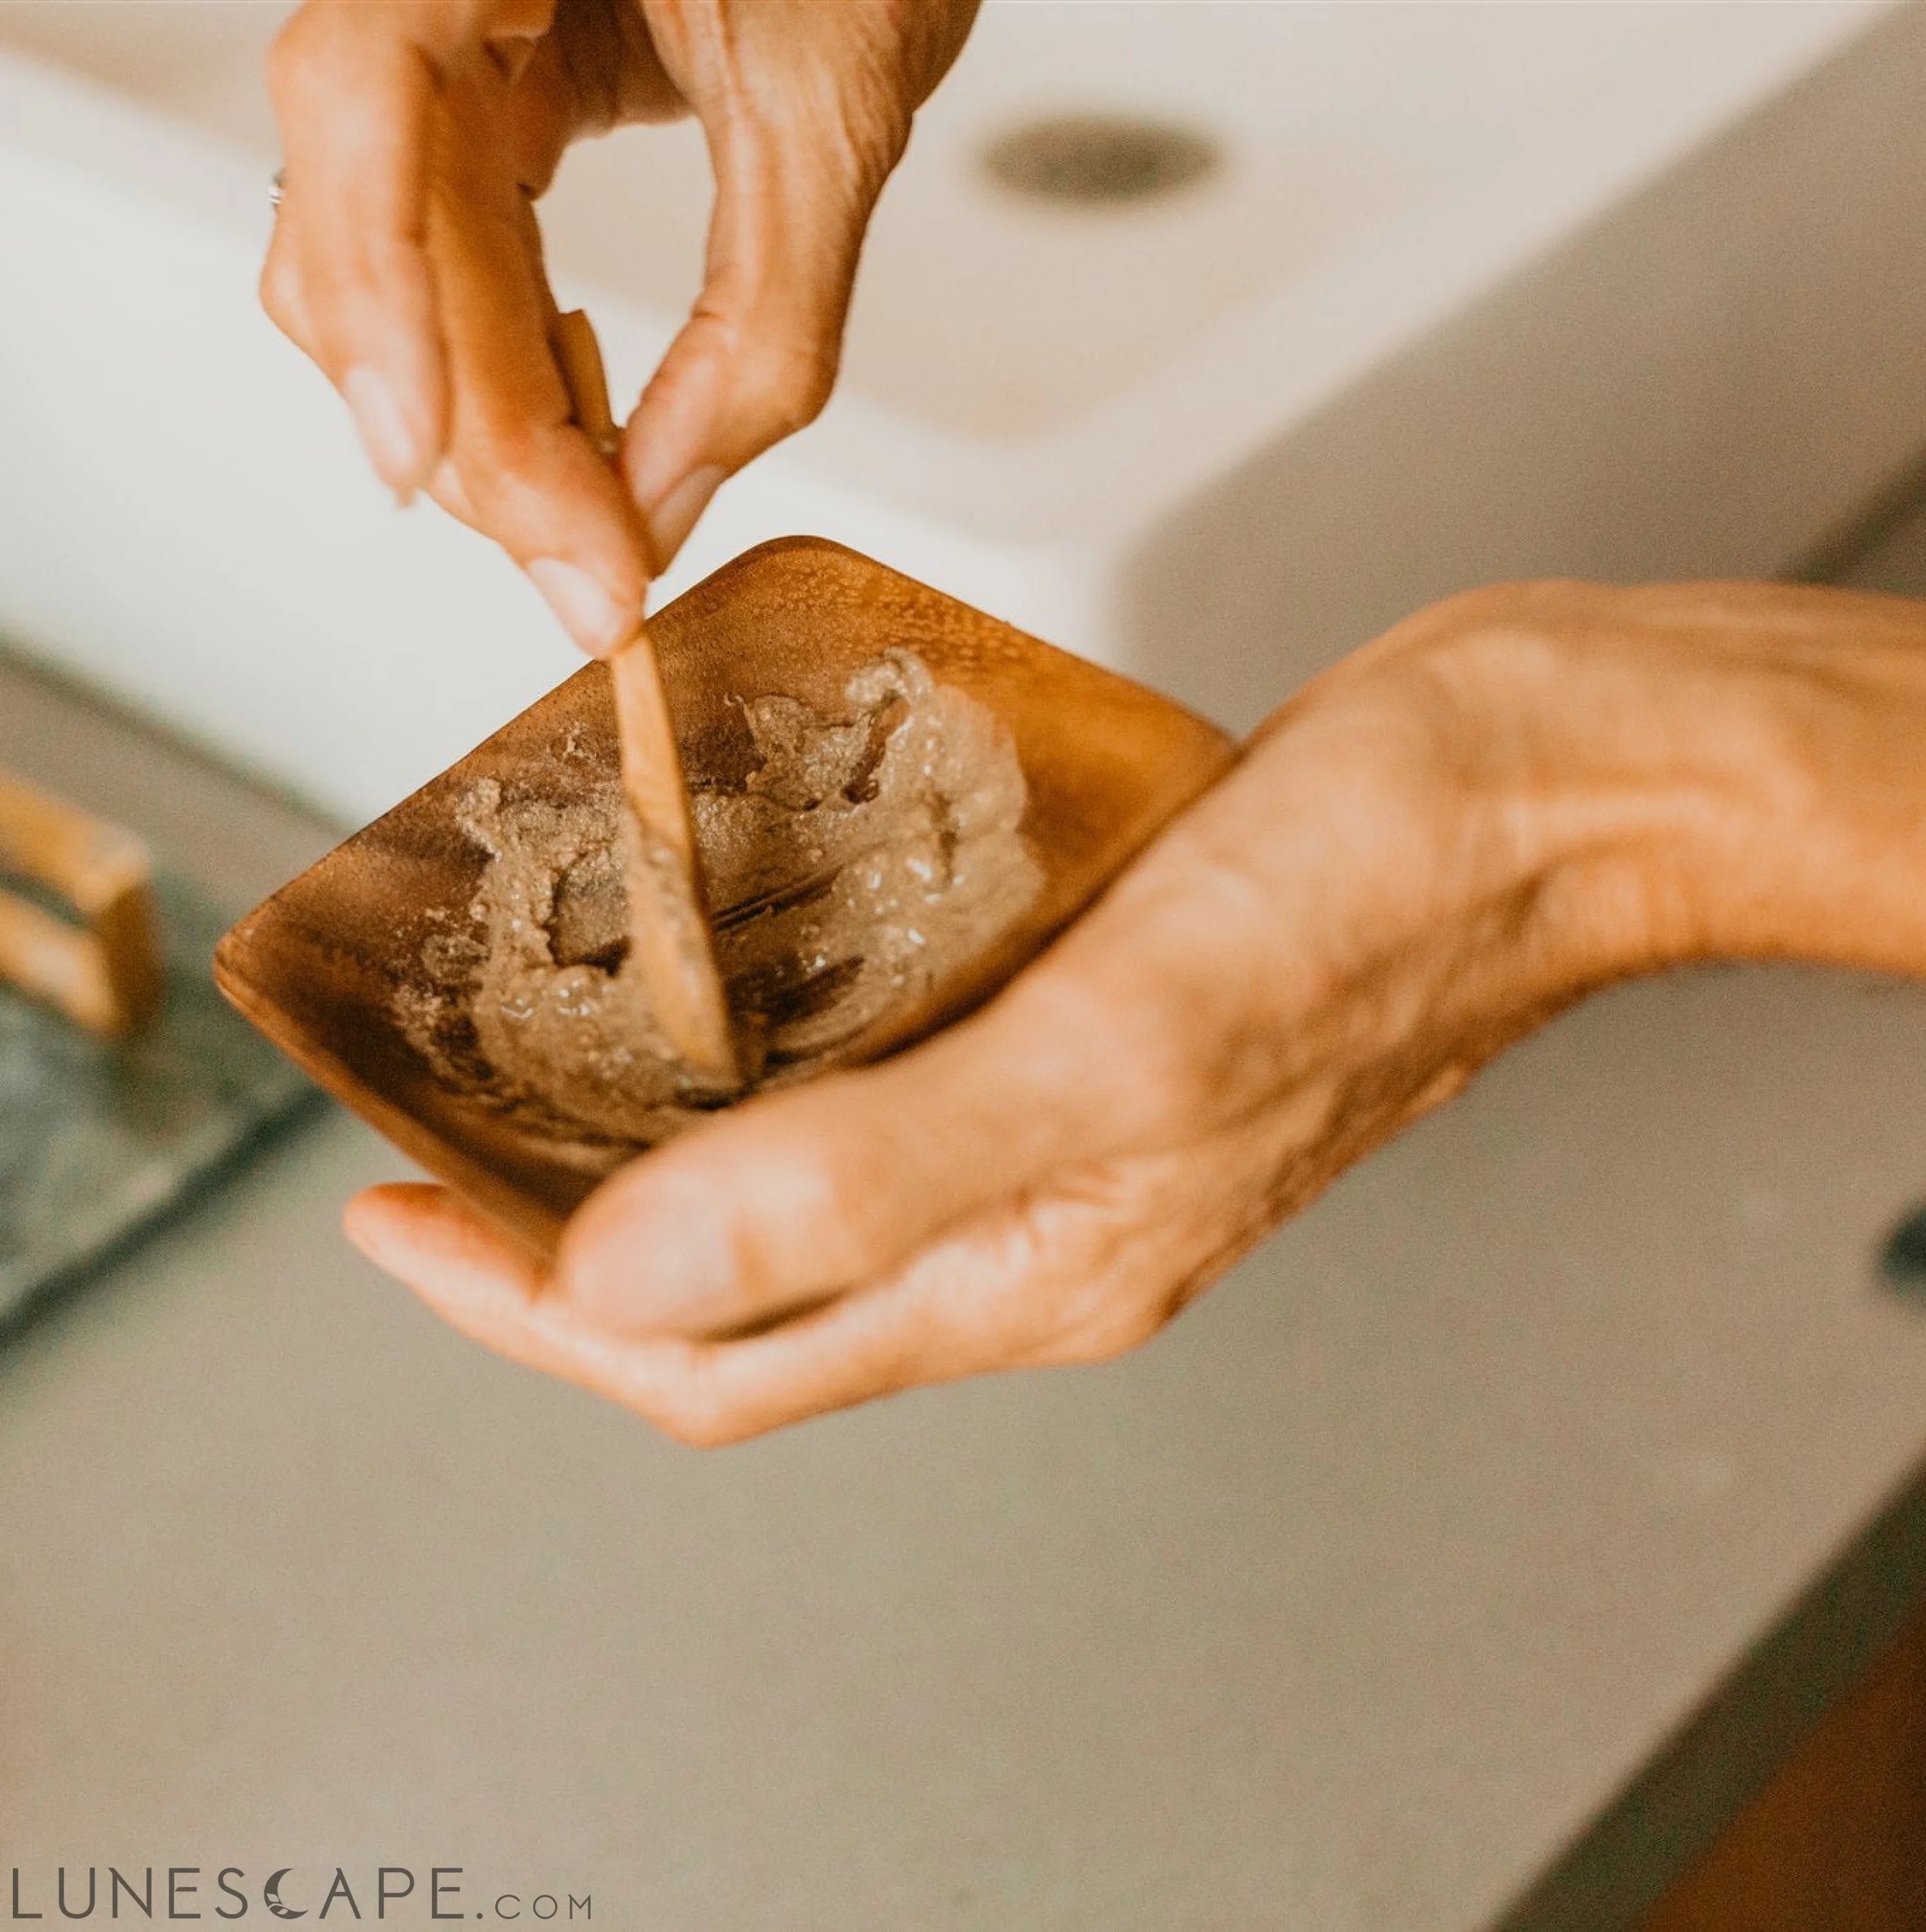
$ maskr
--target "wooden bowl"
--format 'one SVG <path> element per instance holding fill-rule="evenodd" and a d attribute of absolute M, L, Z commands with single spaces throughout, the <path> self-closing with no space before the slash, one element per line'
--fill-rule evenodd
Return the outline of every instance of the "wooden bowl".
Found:
<path fill-rule="evenodd" d="M 835 1064 L 859 1064 L 931 1033 L 991 994 L 1092 901 L 1154 833 L 1232 764 L 1235 746 L 1218 728 L 1135 682 L 1050 646 L 839 545 L 798 537 L 763 545 L 736 559 L 664 610 L 650 624 L 691 786 L 741 783 L 749 752 L 738 699 L 780 692 L 837 716 L 850 674 L 891 648 L 914 652 L 940 686 L 956 687 L 992 710 L 1010 733 L 1028 788 L 1021 833 L 1040 866 L 1041 884 L 1028 910 L 989 947 L 846 1042 Z M 418 966 L 436 910 L 467 907 L 488 862 L 457 823 L 458 803 L 481 780 L 574 770 L 606 781 L 620 765 L 608 674 L 592 663 L 251 912 L 226 934 L 215 956 L 216 979 L 233 1004 L 322 1086 L 499 1224 L 544 1253 L 599 1177 L 595 1158 L 527 1128 L 440 1079 L 406 1037 L 397 997 Z M 573 736 L 573 759 L 555 756 Z"/>

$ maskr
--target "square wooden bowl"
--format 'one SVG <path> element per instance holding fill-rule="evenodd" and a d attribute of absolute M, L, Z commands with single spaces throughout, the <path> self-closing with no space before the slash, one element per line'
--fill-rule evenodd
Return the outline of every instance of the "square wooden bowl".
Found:
<path fill-rule="evenodd" d="M 1049 646 L 838 544 L 799 537 L 764 544 L 736 559 L 664 610 L 650 624 L 691 785 L 740 784 L 752 757 L 737 700 L 779 692 L 838 716 L 851 674 L 892 648 L 915 652 L 938 685 L 958 688 L 996 712 L 1011 734 L 1028 786 L 1022 833 L 1041 866 L 1042 886 L 1025 915 L 988 950 L 850 1040 L 835 1064 L 859 1064 L 925 1036 L 986 999 L 1085 908 L 1158 830 L 1228 769 L 1236 749 L 1226 734 L 1153 692 Z M 404 1032 L 397 995 L 414 978 L 436 910 L 466 908 L 482 879 L 486 856 L 458 825 L 458 802 L 484 778 L 512 785 L 534 770 L 604 782 L 620 768 L 608 673 L 591 663 L 239 921 L 219 944 L 215 976 L 228 998 L 315 1080 L 500 1225 L 543 1252 L 599 1178 L 593 1162 L 438 1080 Z"/>

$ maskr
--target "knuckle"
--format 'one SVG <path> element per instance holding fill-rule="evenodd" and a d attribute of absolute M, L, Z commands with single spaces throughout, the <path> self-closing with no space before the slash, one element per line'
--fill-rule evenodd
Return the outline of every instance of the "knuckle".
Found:
<path fill-rule="evenodd" d="M 1082 1217 L 1075 1259 L 1067 1260 L 1048 1300 L 1050 1328 L 1046 1359 L 1085 1364 L 1111 1360 L 1134 1351 L 1158 1335 L 1244 1246 L 1255 1222 L 1228 1204 L 1213 1180 L 1200 1178 L 1194 1159 L 1128 1163 L 1102 1178 L 1093 1198 L 1096 1212 Z"/>
<path fill-rule="evenodd" d="M 747 1432 L 714 1374 L 714 1359 L 699 1346 L 684 1354 L 673 1372 L 657 1380 L 632 1406 L 662 1432 L 683 1446 L 694 1448 L 717 1447 L 739 1438 Z"/>
<path fill-rule="evenodd" d="M 1408 644 L 1436 677 L 1448 686 L 1541 674 L 1550 667 L 1558 638 L 1582 628 L 1596 611 L 1598 587 L 1576 579 L 1543 579 L 1495 584 L 1462 592 L 1426 608 L 1413 621 Z"/>
<path fill-rule="evenodd" d="M 1128 1080 L 1132 1108 L 1142 1121 L 1142 1132 L 1154 1138 L 1188 1134 L 1214 1114 L 1225 1091 L 1228 1069 L 1218 1064 L 1230 1042 L 1200 1038 L 1200 1002 L 1172 994 L 1168 988 L 1160 997 L 1120 996 L 1113 993 L 1096 1006 L 1113 1065 Z"/>
<path fill-rule="evenodd" d="M 526 424 L 505 419 L 491 422 L 470 410 L 465 422 L 458 418 L 448 453 L 461 499 L 468 506 L 473 520 L 523 562 L 544 549 L 537 535 L 552 518 L 551 466 L 544 461 L 540 434 Z"/>
<path fill-rule="evenodd" d="M 852 1218 L 857 1196 L 816 1154 L 752 1142 L 738 1147 L 725 1166 L 712 1170 L 691 1158 L 686 1165 L 668 1160 L 650 1176 L 646 1192 L 629 1207 L 628 1214 L 676 1242 L 687 1262 L 690 1310 L 705 1333 L 725 1334 L 764 1320 L 844 1278 L 853 1260 Z M 701 1390 L 679 1393 L 678 1400 L 700 1405 Z"/>
<path fill-rule="evenodd" d="M 321 45 L 332 26 L 320 8 L 311 3 L 300 8 L 281 28 L 270 46 L 266 62 L 266 81 L 270 96 L 278 106 L 296 103 L 314 70 Z"/>
<path fill-rule="evenodd" d="M 1055 1358 L 1067 1364 L 1095 1364 L 1118 1359 L 1143 1346 L 1161 1330 L 1167 1318 L 1162 1306 L 1106 1300 L 1081 1310 L 1060 1342 Z"/>
<path fill-rule="evenodd" d="M 658 1402 L 649 1418 L 658 1430 L 682 1446 L 695 1450 L 726 1447 L 751 1432 L 734 1424 L 732 1419 L 714 1400 L 698 1395 L 683 1395 Z"/>
<path fill-rule="evenodd" d="M 1122 1222 L 1106 1210 L 1093 1222 L 1083 1214 L 1072 1216 L 1073 1256 L 1064 1256 L 1052 1270 L 1054 1280 L 1035 1283 L 1016 1316 L 1016 1333 L 1010 1336 L 1020 1357 L 1042 1365 L 1089 1364 L 1112 1360 L 1139 1346 L 1162 1325 L 1162 1301 L 1146 1280 L 1136 1278 L 1130 1259 L 1133 1242 Z"/>
<path fill-rule="evenodd" d="M 257 290 L 262 308 L 283 335 L 298 342 L 298 319 L 300 311 L 298 273 L 290 260 L 278 249 L 271 253 L 262 271 Z"/>
<path fill-rule="evenodd" d="M 526 564 L 532 554 L 527 544 L 518 541 L 516 521 L 510 508 L 515 496 L 500 472 L 467 451 L 453 450 L 446 464 L 447 478 L 437 478 L 437 491 L 467 525 L 500 543 L 518 563 Z"/>
<path fill-rule="evenodd" d="M 760 1298 L 778 1286 L 794 1284 L 802 1258 L 812 1281 L 844 1281 L 862 1271 L 868 1258 L 860 1230 L 863 1204 L 872 1197 L 875 1177 L 871 1163 L 860 1154 L 836 1158 L 812 1149 L 771 1156 L 753 1183 L 763 1210 L 740 1226 L 736 1256 L 746 1292 Z"/>
<path fill-rule="evenodd" d="M 756 436 L 765 444 L 778 441 L 806 427 L 820 416 L 833 390 L 838 366 L 835 348 L 818 341 L 763 350 L 750 358 L 742 376 L 743 407 L 754 424 Z"/>
<path fill-rule="evenodd" d="M 1472 629 L 1489 626 L 1502 626 L 1541 616 L 1549 607 L 1582 598 L 1589 587 L 1580 580 L 1566 578 L 1504 580 L 1475 586 L 1434 601 L 1419 614 L 1445 628 Z"/>
<path fill-rule="evenodd" d="M 456 427 L 460 459 L 470 487 L 480 501 L 518 491 L 549 467 L 549 437 L 526 413 L 484 386 L 470 382 L 463 395 Z"/>
<path fill-rule="evenodd" d="M 428 489 L 434 500 L 464 526 L 478 531 L 482 529 L 482 521 L 457 469 L 446 457 L 439 462 L 428 481 Z"/>
<path fill-rule="evenodd" d="M 1154 896 L 1120 910 L 1135 943 L 1130 970 L 1117 970 L 1117 954 L 1101 948 L 1043 962 L 1004 995 L 1012 1054 L 1028 1056 L 1028 1082 L 1048 1090 L 1071 1082 L 1086 1098 L 1088 1117 L 1100 1124 L 1099 1138 L 1117 1150 L 1152 1145 L 1190 1134 L 1217 1118 L 1228 1101 L 1225 1060 L 1237 1058 L 1238 1019 L 1246 1001 L 1233 951 L 1199 962 L 1194 946 L 1172 946 L 1170 908 Z M 1190 910 L 1203 901 L 1210 855 L 1200 852 L 1186 887 Z M 1234 904 L 1222 913 L 1229 924 L 1240 916 Z"/>

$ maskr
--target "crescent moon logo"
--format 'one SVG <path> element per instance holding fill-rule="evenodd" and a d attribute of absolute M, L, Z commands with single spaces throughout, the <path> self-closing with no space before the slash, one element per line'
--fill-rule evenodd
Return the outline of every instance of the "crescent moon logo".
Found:
<path fill-rule="evenodd" d="M 285 1919 L 297 1918 L 307 1916 L 305 1910 L 292 1908 L 284 1904 L 278 1894 L 280 1885 L 292 1868 L 284 1868 L 272 1874 L 263 1886 L 263 1898 L 270 1911 L 278 1917 Z"/>

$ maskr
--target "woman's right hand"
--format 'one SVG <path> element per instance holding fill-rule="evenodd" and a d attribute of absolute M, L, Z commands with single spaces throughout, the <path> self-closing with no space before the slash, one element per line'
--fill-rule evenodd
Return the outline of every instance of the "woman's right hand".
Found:
<path fill-rule="evenodd" d="M 859 251 L 876 199 L 907 142 L 912 116 L 960 50 L 977 0 L 420 0 L 395 4 L 308 0 L 275 44 L 269 78 L 284 144 L 286 190 L 262 283 L 269 314 L 341 391 L 376 470 L 403 500 L 419 489 L 501 544 L 529 574 L 583 648 L 603 655 L 634 634 L 649 578 L 664 568 L 722 479 L 820 412 L 833 382 Z M 614 468 L 576 426 L 553 347 L 556 316 L 533 208 L 572 140 L 687 112 L 702 122 L 717 178 L 704 284 L 693 310 L 628 419 Z"/>

